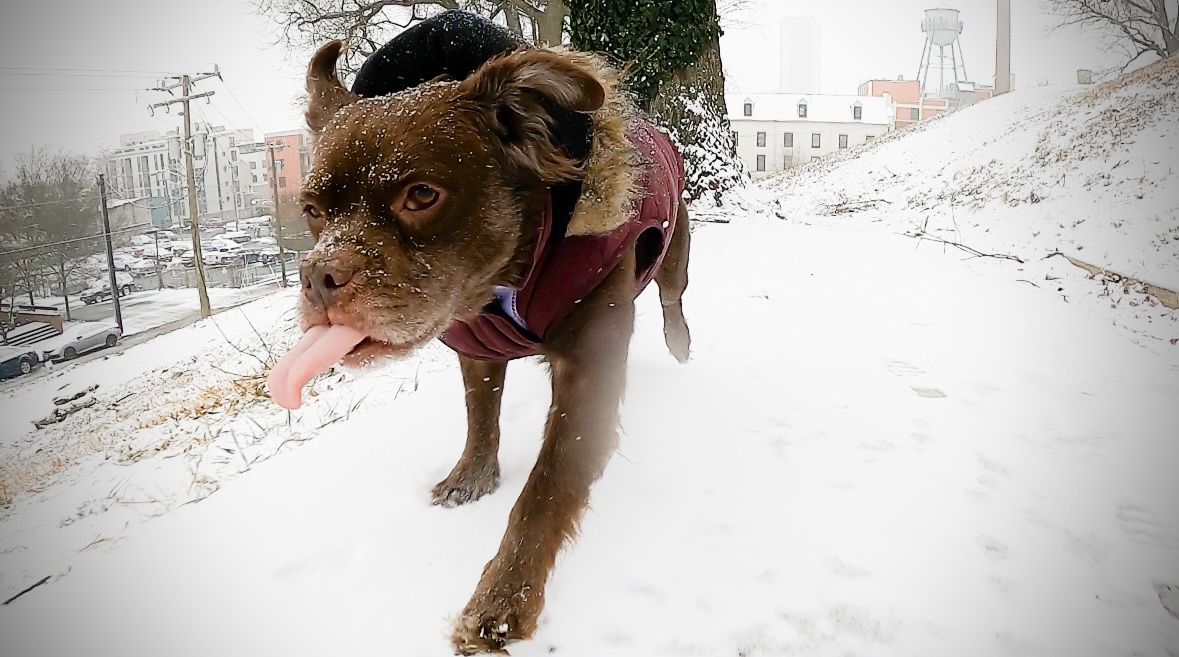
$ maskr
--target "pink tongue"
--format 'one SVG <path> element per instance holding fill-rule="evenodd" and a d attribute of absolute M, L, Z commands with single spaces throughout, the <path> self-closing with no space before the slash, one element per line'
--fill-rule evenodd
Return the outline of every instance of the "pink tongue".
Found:
<path fill-rule="evenodd" d="M 268 376 L 268 387 L 272 397 L 280 406 L 289 409 L 298 408 L 301 404 L 301 390 L 312 378 L 331 367 L 366 337 L 364 333 L 350 327 L 341 325 L 321 326 L 310 328 L 292 349 L 278 361 Z"/>

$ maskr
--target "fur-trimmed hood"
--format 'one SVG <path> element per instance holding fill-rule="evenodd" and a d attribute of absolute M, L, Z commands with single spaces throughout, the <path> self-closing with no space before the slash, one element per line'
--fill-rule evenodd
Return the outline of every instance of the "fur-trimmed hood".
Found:
<path fill-rule="evenodd" d="M 592 75 L 602 86 L 606 93 L 603 106 L 592 113 L 592 144 L 586 164 L 582 192 L 566 231 L 568 236 L 602 234 L 607 233 L 626 223 L 638 194 L 644 161 L 639 152 L 627 137 L 637 116 L 637 111 L 622 86 L 620 74 L 597 56 L 564 48 L 550 48 Z"/>

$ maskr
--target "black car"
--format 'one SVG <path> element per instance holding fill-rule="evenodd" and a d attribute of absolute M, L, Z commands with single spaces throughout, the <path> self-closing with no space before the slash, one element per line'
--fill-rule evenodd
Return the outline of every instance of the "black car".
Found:
<path fill-rule="evenodd" d="M 0 378 L 4 379 L 30 373 L 40 362 L 36 351 L 29 350 L 25 347 L 16 347 L 0 346 Z"/>

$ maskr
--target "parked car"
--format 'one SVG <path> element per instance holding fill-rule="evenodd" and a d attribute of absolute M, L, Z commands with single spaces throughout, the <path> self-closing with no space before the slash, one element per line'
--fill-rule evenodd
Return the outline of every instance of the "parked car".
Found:
<path fill-rule="evenodd" d="M 81 300 L 87 305 L 99 302 L 111 297 L 109 277 L 104 276 L 95 280 L 80 296 Z M 115 271 L 119 296 L 127 296 L 137 289 L 132 274 L 122 271 Z"/>
<path fill-rule="evenodd" d="M 122 332 L 117 325 L 101 322 L 84 322 L 68 327 L 60 336 L 51 339 L 51 348 L 42 350 L 42 361 L 52 360 L 56 361 L 73 359 L 81 354 L 104 347 L 114 347 L 122 336 Z"/>
<path fill-rule="evenodd" d="M 0 346 L 0 380 L 30 373 L 41 362 L 35 350 L 31 351 L 24 347 L 18 347 Z"/>
<path fill-rule="evenodd" d="M 145 258 L 132 263 L 131 268 L 131 273 L 136 276 L 143 276 L 154 273 L 158 266 L 154 260 Z"/>
<path fill-rule="evenodd" d="M 251 241 L 253 239 L 248 232 L 238 230 L 230 230 L 218 236 L 219 239 L 226 240 L 241 244 Z"/>
<path fill-rule="evenodd" d="M 269 263 L 278 262 L 280 253 L 277 246 L 267 246 L 262 248 L 259 252 L 260 261 L 263 263 Z"/>

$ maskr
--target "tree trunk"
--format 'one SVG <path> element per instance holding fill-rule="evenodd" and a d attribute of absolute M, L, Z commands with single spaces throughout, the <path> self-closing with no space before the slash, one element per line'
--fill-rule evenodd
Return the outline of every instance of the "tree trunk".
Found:
<path fill-rule="evenodd" d="M 545 9 L 535 20 L 536 31 L 535 38 L 538 45 L 559 45 L 563 43 L 565 23 L 569 15 L 569 8 L 560 0 L 550 0 Z"/>
<path fill-rule="evenodd" d="M 68 289 L 67 274 L 65 270 L 64 258 L 59 261 L 58 275 L 59 274 L 62 295 L 64 300 L 65 316 L 65 321 L 72 321 L 72 320 L 68 297 Z"/>
<path fill-rule="evenodd" d="M 523 31 L 519 13 L 514 6 L 510 4 L 504 7 L 504 15 L 507 28 L 510 33 L 515 37 L 521 39 L 523 38 Z"/>
<path fill-rule="evenodd" d="M 660 86 L 648 109 L 654 121 L 669 131 L 680 148 L 685 160 L 688 178 L 686 192 L 690 201 L 720 207 L 729 191 L 745 187 L 750 176 L 737 156 L 724 98 L 724 78 L 718 38 L 715 38 L 696 63 L 678 71 Z M 718 20 L 714 10 L 711 20 Z"/>

